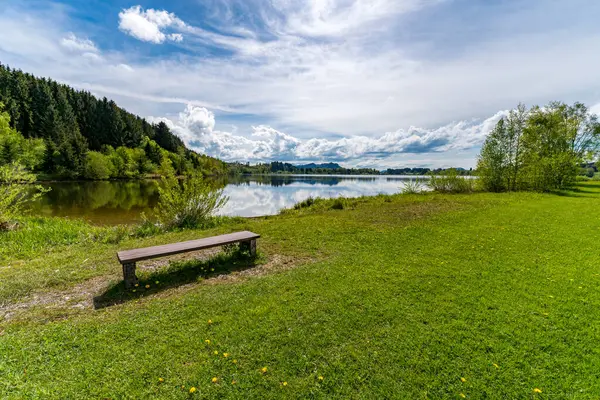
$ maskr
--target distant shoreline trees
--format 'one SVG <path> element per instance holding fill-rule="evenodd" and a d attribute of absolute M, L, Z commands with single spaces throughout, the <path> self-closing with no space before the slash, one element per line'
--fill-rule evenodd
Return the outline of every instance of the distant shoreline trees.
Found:
<path fill-rule="evenodd" d="M 574 183 L 583 163 L 592 159 L 596 156 L 600 147 L 600 124 L 596 115 L 589 112 L 586 106 L 581 103 L 570 105 L 558 102 L 553 102 L 544 107 L 535 106 L 530 109 L 521 104 L 498 122 L 493 131 L 488 135 L 479 155 L 477 167 L 483 189 L 494 192 L 522 190 L 547 191 L 569 187 Z"/>

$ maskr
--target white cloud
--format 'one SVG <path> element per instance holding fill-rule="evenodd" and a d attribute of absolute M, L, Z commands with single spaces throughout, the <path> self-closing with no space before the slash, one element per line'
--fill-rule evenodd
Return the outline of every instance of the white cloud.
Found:
<path fill-rule="evenodd" d="M 168 38 L 173 41 L 177 42 L 181 42 L 183 39 L 183 35 L 179 33 L 174 33 L 169 35 L 168 34 Z"/>
<path fill-rule="evenodd" d="M 123 9 L 119 14 L 119 29 L 128 34 L 140 40 L 158 44 L 163 43 L 166 39 L 177 42 L 181 42 L 184 38 L 180 33 L 166 34 L 163 31 L 164 28 L 173 27 L 182 29 L 186 27 L 185 23 L 173 14 L 163 10 L 156 10 L 152 9 L 144 10 L 138 5 L 127 9 Z"/>
<path fill-rule="evenodd" d="M 185 52 L 147 53 L 145 46 L 123 51 L 120 43 L 99 53 L 94 43 L 71 34 L 70 16 L 59 7 L 47 15 L 32 9 L 0 8 L 0 59 L 7 64 L 41 76 L 46 76 L 114 98 L 121 106 L 141 115 L 174 115 L 188 104 L 218 112 L 219 126 L 210 122 L 210 113 L 189 126 L 172 117 L 181 134 L 192 134 L 196 147 L 228 159 L 260 159 L 267 156 L 326 157 L 355 160 L 383 158 L 393 150 L 400 154 L 414 154 L 406 151 L 448 151 L 457 161 L 457 150 L 480 142 L 481 124 L 470 122 L 473 117 L 483 118 L 524 101 L 527 105 L 544 104 L 550 100 L 581 101 L 595 105 L 600 99 L 600 52 L 589 51 L 598 45 L 600 29 L 591 16 L 600 12 L 600 3 L 588 2 L 585 7 L 573 7 L 570 3 L 534 1 L 518 13 L 502 12 L 503 4 L 470 6 L 470 2 L 444 2 L 452 6 L 471 7 L 472 17 L 468 26 L 450 19 L 460 14 L 458 8 L 447 14 L 435 9 L 420 12 L 444 1 L 430 0 L 279 0 L 269 1 L 223 0 L 214 2 L 214 13 L 177 15 L 166 11 L 133 7 L 120 11 L 119 29 L 134 37 L 152 43 L 178 42 L 177 47 Z M 397 159 L 396 165 L 419 165 L 419 159 L 440 165 L 440 153 L 431 152 Z M 239 126 L 239 132 L 218 129 L 233 123 Z M 69 52 L 98 54 L 94 56 L 73 57 Z M 488 6 L 496 12 L 478 14 Z M 193 24 L 215 28 L 209 32 Z M 238 18 L 243 9 L 249 18 Z"/>
<path fill-rule="evenodd" d="M 76 52 L 91 53 L 97 53 L 98 50 L 94 42 L 90 40 L 77 37 L 73 32 L 69 32 L 66 36 L 62 38 L 60 42 L 61 46 L 65 48 L 70 51 Z"/>
<path fill-rule="evenodd" d="M 229 161 L 268 161 L 272 160 L 293 161 L 345 161 L 355 164 L 375 161 L 384 162 L 388 158 L 399 154 L 408 153 L 415 154 L 470 149 L 481 144 L 486 136 L 502 116 L 507 115 L 506 111 L 499 112 L 483 121 L 463 121 L 432 129 L 414 128 L 386 133 L 378 137 L 355 136 L 336 140 L 318 139 L 302 140 L 268 126 L 261 125 L 254 127 L 250 138 L 232 133 L 215 130 L 216 123 L 214 114 L 205 108 L 188 105 L 177 119 L 162 118 L 149 118 L 154 122 L 164 121 L 190 147 L 198 151 Z"/>
<path fill-rule="evenodd" d="M 127 64 L 121 63 L 120 65 L 119 63 L 117 67 L 129 72 L 133 72 L 134 70 L 131 66 Z"/>

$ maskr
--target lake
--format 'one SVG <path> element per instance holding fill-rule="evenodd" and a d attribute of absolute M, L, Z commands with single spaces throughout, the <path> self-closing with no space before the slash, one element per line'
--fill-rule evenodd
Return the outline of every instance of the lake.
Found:
<path fill-rule="evenodd" d="M 229 201 L 219 214 L 225 215 L 249 217 L 277 214 L 282 208 L 288 208 L 309 197 L 333 198 L 338 197 L 357 197 L 366 195 L 391 194 L 400 192 L 404 182 L 416 178 L 407 176 L 349 176 L 327 175 L 270 175 L 268 176 L 247 176 L 230 178 L 225 183 L 224 193 L 229 197 Z M 33 215 L 81 218 L 100 225 L 128 224 L 140 221 L 140 213 L 145 212 L 148 216 L 158 200 L 158 180 L 141 180 L 139 181 L 104 181 L 58 182 L 45 183 L 42 185 L 51 189 L 30 207 Z"/>

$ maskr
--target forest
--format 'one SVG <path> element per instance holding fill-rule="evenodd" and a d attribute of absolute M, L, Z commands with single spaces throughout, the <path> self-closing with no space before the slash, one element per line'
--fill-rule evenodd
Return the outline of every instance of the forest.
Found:
<path fill-rule="evenodd" d="M 186 148 L 182 140 L 172 133 L 166 123 L 151 124 L 144 119 L 121 108 L 113 101 L 106 98 L 99 99 L 89 92 L 75 89 L 50 79 L 40 78 L 0 64 L 0 120 L 0 165 L 17 163 L 42 177 L 56 179 L 81 179 L 137 178 L 152 175 L 182 174 L 197 172 L 207 175 L 225 174 L 227 170 L 226 164 L 215 158 L 199 154 Z"/>

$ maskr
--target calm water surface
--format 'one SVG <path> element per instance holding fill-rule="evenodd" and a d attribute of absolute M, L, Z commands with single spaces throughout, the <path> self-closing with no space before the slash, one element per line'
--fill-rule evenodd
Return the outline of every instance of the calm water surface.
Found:
<path fill-rule="evenodd" d="M 404 176 L 333 176 L 296 175 L 292 176 L 252 176 L 231 178 L 228 182 L 223 182 L 225 195 L 229 196 L 229 201 L 219 214 L 249 217 L 277 214 L 282 208 L 287 208 L 309 197 L 333 198 L 338 197 L 357 197 L 365 195 L 391 194 L 400 192 L 404 182 L 416 178 Z M 36 202 L 32 207 L 32 214 L 37 215 L 82 218 L 97 224 L 111 225 L 138 222 L 142 212 L 149 214 L 158 201 L 158 180 L 140 181 L 65 182 L 48 183 L 43 185 L 52 189 Z"/>

